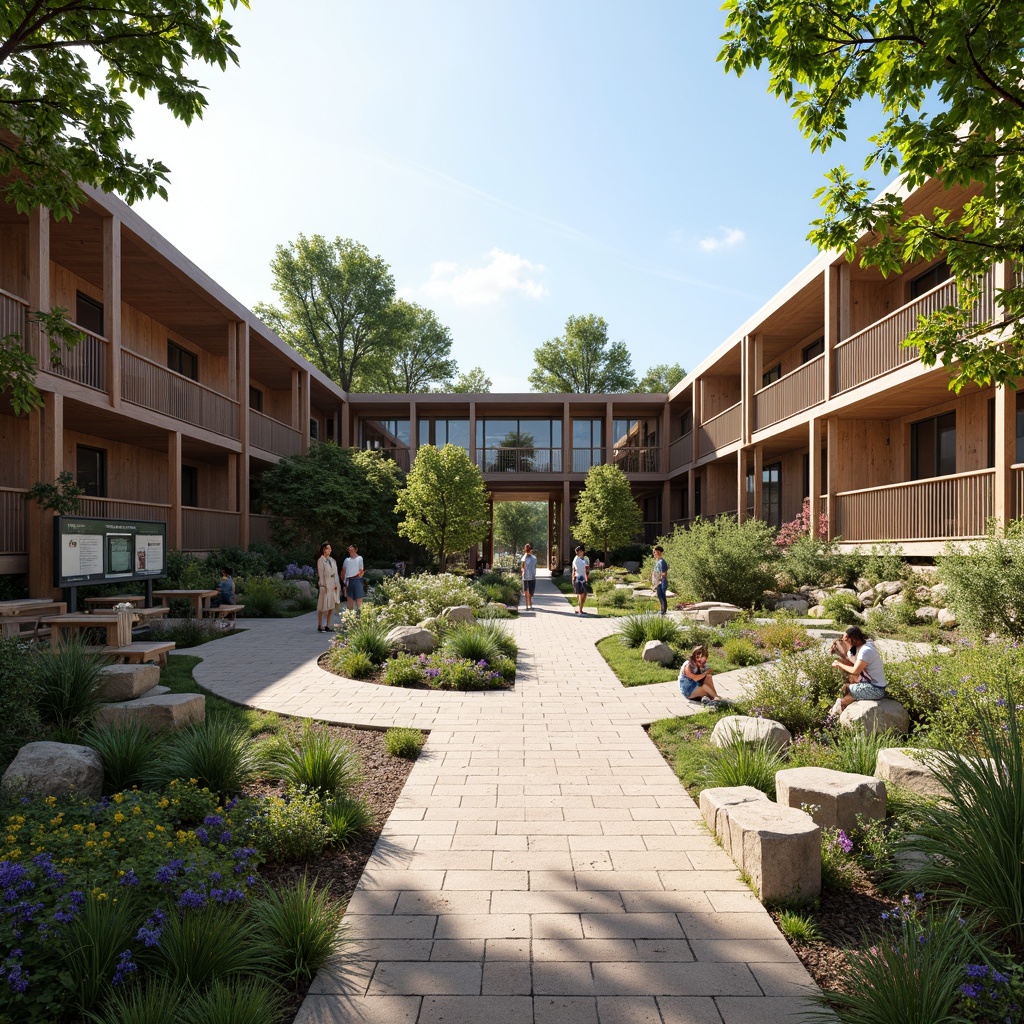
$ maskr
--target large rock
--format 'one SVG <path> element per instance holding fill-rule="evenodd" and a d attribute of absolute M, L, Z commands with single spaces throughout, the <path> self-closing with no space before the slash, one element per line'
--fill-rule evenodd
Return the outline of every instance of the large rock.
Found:
<path fill-rule="evenodd" d="M 903 705 L 889 697 L 878 700 L 858 700 L 847 706 L 840 715 L 839 723 L 843 728 L 852 729 L 863 728 L 866 733 L 872 734 L 890 731 L 900 734 L 906 734 L 909 729 L 909 716 Z"/>
<path fill-rule="evenodd" d="M 186 693 L 175 693 L 156 696 L 146 696 L 130 701 L 107 704 L 101 707 L 95 716 L 94 723 L 97 727 L 106 727 L 121 723 L 138 723 L 155 732 L 176 730 L 189 725 L 202 723 L 205 719 L 205 698 L 202 694 Z"/>
<path fill-rule="evenodd" d="M 467 605 L 453 606 L 443 609 L 441 616 L 453 622 L 472 622 L 474 618 L 473 611 L 471 607 Z"/>
<path fill-rule="evenodd" d="M 794 597 L 784 597 L 775 603 L 775 610 L 785 611 L 794 613 L 798 615 L 806 615 L 810 607 L 808 601 L 802 598 Z"/>
<path fill-rule="evenodd" d="M 857 827 L 859 817 L 866 821 L 882 819 L 886 813 L 886 791 L 884 782 L 873 777 L 816 767 L 801 767 L 776 771 L 776 798 L 779 803 L 792 808 L 806 808 L 816 823 L 823 827 L 844 829 L 848 833 Z"/>
<path fill-rule="evenodd" d="M 623 563 L 625 570 L 629 573 L 635 573 L 639 572 L 641 566 L 640 562 L 633 560 L 628 560 Z"/>
<path fill-rule="evenodd" d="M 870 607 L 874 605 L 877 596 L 872 588 L 860 592 L 856 595 L 862 607 Z"/>
<path fill-rule="evenodd" d="M 701 791 L 699 800 L 700 811 L 710 830 L 719 837 L 726 852 L 731 854 L 731 838 L 728 822 L 729 810 L 736 805 L 752 801 L 769 801 L 767 795 L 753 786 L 738 786 L 736 787 L 713 787 Z"/>
<path fill-rule="evenodd" d="M 765 801 L 747 801 L 729 808 L 728 815 L 732 856 L 741 870 L 747 874 L 760 899 L 765 902 L 786 901 L 810 902 L 821 893 L 821 829 L 807 814 L 800 810 Z"/>
<path fill-rule="evenodd" d="M 392 645 L 412 654 L 431 653 L 436 645 L 436 641 L 432 633 L 427 629 L 416 626 L 403 626 L 393 627 L 386 636 L 387 641 Z"/>
<path fill-rule="evenodd" d="M 877 594 L 888 596 L 893 596 L 902 592 L 904 588 L 903 581 L 889 581 L 877 584 L 874 589 Z"/>
<path fill-rule="evenodd" d="M 99 799 L 103 786 L 103 768 L 99 754 L 88 746 L 44 741 L 29 743 L 22 747 L 2 777 L 3 784 L 37 794 L 52 796 L 74 794 L 90 799 Z"/>
<path fill-rule="evenodd" d="M 710 743 L 717 747 L 725 747 L 734 742 L 758 743 L 765 742 L 771 749 L 782 750 L 789 746 L 792 740 L 790 732 L 780 723 L 774 720 L 740 715 L 733 715 L 721 719 L 716 723 L 710 738 Z"/>
<path fill-rule="evenodd" d="M 937 619 L 939 612 L 937 608 L 929 606 L 924 606 L 916 609 L 915 613 L 915 617 L 923 621 L 933 621 Z"/>
<path fill-rule="evenodd" d="M 698 619 L 710 626 L 717 626 L 722 625 L 741 614 L 742 610 L 736 606 L 723 602 L 717 602 L 707 601 L 687 606 L 683 613 L 686 617 Z"/>
<path fill-rule="evenodd" d="M 883 606 L 892 606 L 904 603 L 905 599 L 904 595 L 900 593 L 885 597 L 882 601 Z"/>
<path fill-rule="evenodd" d="M 100 693 L 101 699 L 105 701 L 121 701 L 130 700 L 143 696 L 159 684 L 160 668 L 154 664 L 115 664 L 104 667 L 101 671 L 102 685 Z"/>
<path fill-rule="evenodd" d="M 645 643 L 641 656 L 644 661 L 657 663 L 666 667 L 671 667 L 675 659 L 675 653 L 669 645 L 661 641 L 651 640 Z"/>
<path fill-rule="evenodd" d="M 875 774 L 878 778 L 926 797 L 941 798 L 946 795 L 946 790 L 935 775 L 935 768 L 940 756 L 936 752 L 909 748 L 885 748 L 879 751 L 876 763 Z"/>
<path fill-rule="evenodd" d="M 937 620 L 938 624 L 943 628 L 954 628 L 957 624 L 957 619 L 954 613 L 947 608 L 943 608 L 938 611 Z"/>

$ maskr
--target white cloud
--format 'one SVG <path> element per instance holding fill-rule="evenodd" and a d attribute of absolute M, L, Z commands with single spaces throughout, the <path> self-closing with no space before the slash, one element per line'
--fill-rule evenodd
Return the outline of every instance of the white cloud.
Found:
<path fill-rule="evenodd" d="M 699 240 L 700 248 L 707 253 L 721 249 L 732 248 L 745 240 L 745 233 L 741 229 L 735 228 L 721 227 L 719 235 L 707 237 Z"/>
<path fill-rule="evenodd" d="M 519 256 L 494 248 L 489 253 L 489 262 L 481 267 L 460 269 L 458 264 L 453 262 L 436 262 L 433 266 L 430 280 L 420 290 L 431 298 L 449 298 L 460 305 L 475 305 L 496 303 L 507 295 L 518 293 L 532 299 L 541 299 L 549 290 L 535 277 L 544 271 L 543 265 L 533 263 Z"/>

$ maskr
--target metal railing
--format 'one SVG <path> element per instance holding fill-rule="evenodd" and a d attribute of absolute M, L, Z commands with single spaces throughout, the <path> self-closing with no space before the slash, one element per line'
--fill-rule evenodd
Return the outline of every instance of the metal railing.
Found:
<path fill-rule="evenodd" d="M 625 473 L 656 473 L 660 471 L 661 453 L 660 446 L 648 446 L 646 447 L 618 447 L 612 449 L 612 463 Z"/>
<path fill-rule="evenodd" d="M 239 542 L 239 526 L 240 516 L 238 512 L 196 507 L 183 507 L 182 512 L 182 551 L 206 551 L 229 546 L 237 546 Z"/>
<path fill-rule="evenodd" d="M 46 366 L 50 372 L 106 393 L 108 376 L 107 367 L 110 356 L 110 347 L 107 339 L 74 324 L 75 329 L 81 333 L 82 339 L 71 349 L 62 349 L 59 363 Z"/>
<path fill-rule="evenodd" d="M 25 501 L 26 489 L 0 487 L 0 555 L 19 554 L 28 554 L 27 529 L 27 502 Z"/>
<path fill-rule="evenodd" d="M 572 449 L 572 473 L 586 473 L 595 465 L 601 465 L 604 461 L 604 449 L 599 447 Z"/>
<path fill-rule="evenodd" d="M 215 391 L 130 350 L 122 349 L 122 398 L 125 401 L 201 427 L 230 438 L 238 438 L 239 434 L 237 417 L 238 403 Z"/>
<path fill-rule="evenodd" d="M 527 473 L 562 473 L 562 448 L 516 447 L 495 447 L 478 449 L 477 456 L 479 468 L 486 473 L 520 472 Z"/>
<path fill-rule="evenodd" d="M 977 538 L 985 535 L 987 521 L 993 514 L 994 468 L 972 472 L 841 493 L 834 495 L 834 532 L 847 542 L 920 541 Z"/>
<path fill-rule="evenodd" d="M 669 470 L 678 469 L 692 462 L 692 431 L 684 434 L 670 443 L 669 462 Z"/>
<path fill-rule="evenodd" d="M 823 353 L 758 391 L 754 395 L 754 425 L 757 430 L 772 425 L 824 401 L 825 394 L 824 355 Z"/>
<path fill-rule="evenodd" d="M 950 279 L 842 342 L 835 349 L 835 376 L 836 392 L 841 393 L 918 359 L 917 347 L 906 347 L 902 343 L 924 315 L 928 316 L 957 301 L 957 288 L 955 280 Z M 971 322 L 976 324 L 991 320 L 995 312 L 995 269 L 985 274 L 980 295 L 974 306 Z"/>
<path fill-rule="evenodd" d="M 699 455 L 703 457 L 740 439 L 742 435 L 742 401 L 716 415 L 699 426 Z"/>
<path fill-rule="evenodd" d="M 88 517 L 166 522 L 171 508 L 170 504 L 145 502 L 127 499 L 118 499 L 102 497 L 80 497 L 80 515 Z"/>
<path fill-rule="evenodd" d="M 298 455 L 301 450 L 301 432 L 257 410 L 249 409 L 249 444 L 280 456 Z"/>

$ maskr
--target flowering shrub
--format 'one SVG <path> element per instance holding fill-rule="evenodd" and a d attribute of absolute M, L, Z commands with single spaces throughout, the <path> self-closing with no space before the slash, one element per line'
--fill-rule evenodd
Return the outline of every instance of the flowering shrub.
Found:
<path fill-rule="evenodd" d="M 855 859 L 851 856 L 855 846 L 847 833 L 841 829 L 822 829 L 822 883 L 828 888 L 849 888 L 853 883 L 856 873 Z"/>
<path fill-rule="evenodd" d="M 313 566 L 307 564 L 299 565 L 298 563 L 292 562 L 287 565 L 282 576 L 286 581 L 293 580 L 304 580 L 310 582 L 316 582 L 317 578 L 317 573 Z"/>
<path fill-rule="evenodd" d="M 315 793 L 306 792 L 301 788 L 285 797 L 270 797 L 262 801 L 240 825 L 240 835 L 270 861 L 304 860 L 316 857 L 325 849 L 331 839 L 331 833 L 324 821 L 322 806 Z"/>
<path fill-rule="evenodd" d="M 482 660 L 474 662 L 466 659 L 440 654 L 414 656 L 402 654 L 388 662 L 382 681 L 389 685 L 404 686 L 424 685 L 434 689 L 472 690 L 501 688 L 505 683 L 512 680 L 515 674 L 515 664 L 510 658 L 498 658 L 492 663 Z"/>
<path fill-rule="evenodd" d="M 800 537 L 809 536 L 811 522 L 810 499 L 804 498 L 801 511 L 793 520 L 782 524 L 778 532 L 775 542 L 779 547 L 784 549 L 788 548 Z M 817 537 L 827 537 L 829 520 L 826 513 L 820 512 L 818 518 Z"/>
<path fill-rule="evenodd" d="M 414 625 L 425 618 L 437 616 L 444 608 L 459 605 L 468 605 L 474 608 L 481 606 L 485 602 L 465 578 L 454 574 L 446 573 L 434 575 L 421 574 L 405 578 L 396 576 L 383 580 L 378 589 L 378 615 L 388 626 L 403 625 Z"/>

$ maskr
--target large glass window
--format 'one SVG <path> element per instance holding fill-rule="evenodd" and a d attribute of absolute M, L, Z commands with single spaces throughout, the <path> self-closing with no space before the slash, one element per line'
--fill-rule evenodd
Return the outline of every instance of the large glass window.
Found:
<path fill-rule="evenodd" d="M 469 419 L 441 419 L 421 418 L 418 422 L 418 442 L 420 446 L 430 444 L 440 448 L 448 444 L 459 446 L 468 451 L 470 439 Z"/>
<path fill-rule="evenodd" d="M 613 463 L 625 472 L 657 472 L 659 468 L 658 432 L 658 420 L 654 418 L 622 418 L 613 420 Z"/>
<path fill-rule="evenodd" d="M 911 479 L 915 480 L 956 474 L 956 424 L 955 411 L 911 424 Z"/>
<path fill-rule="evenodd" d="M 79 486 L 83 488 L 86 496 L 97 497 L 107 497 L 106 462 L 106 450 L 78 444 L 76 454 L 76 480 Z"/>
<path fill-rule="evenodd" d="M 573 452 L 572 472 L 588 472 L 592 466 L 601 464 L 604 460 L 604 451 L 603 438 L 604 420 L 600 418 L 578 419 L 572 421 L 572 442 Z"/>
<path fill-rule="evenodd" d="M 782 375 L 781 368 L 781 363 L 779 363 L 767 370 L 762 375 L 762 387 L 766 387 L 775 381 L 780 379 Z"/>
<path fill-rule="evenodd" d="M 557 419 L 481 419 L 477 421 L 477 450 L 478 463 L 484 472 L 562 472 L 562 421 Z"/>
<path fill-rule="evenodd" d="M 169 369 L 194 381 L 198 381 L 198 355 L 178 345 L 169 339 L 167 343 L 168 349 L 167 364 Z"/>
<path fill-rule="evenodd" d="M 78 326 L 99 336 L 104 336 L 104 308 L 102 304 L 80 292 L 76 292 L 76 307 L 75 322 Z"/>
<path fill-rule="evenodd" d="M 911 281 L 910 286 L 910 296 L 911 300 L 918 298 L 950 278 L 951 272 L 947 262 L 943 260 Z"/>
<path fill-rule="evenodd" d="M 764 521 L 776 528 L 781 528 L 782 518 L 781 462 L 764 466 L 762 470 L 762 513 Z"/>
<path fill-rule="evenodd" d="M 408 448 L 410 439 L 410 420 L 406 419 L 365 419 L 360 422 L 360 447 L 371 449 L 385 449 L 401 447 Z"/>

